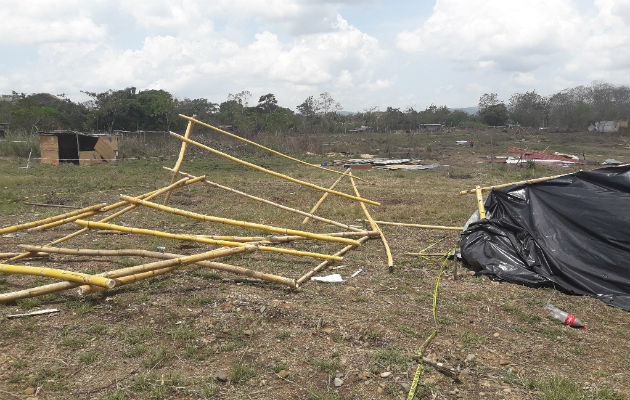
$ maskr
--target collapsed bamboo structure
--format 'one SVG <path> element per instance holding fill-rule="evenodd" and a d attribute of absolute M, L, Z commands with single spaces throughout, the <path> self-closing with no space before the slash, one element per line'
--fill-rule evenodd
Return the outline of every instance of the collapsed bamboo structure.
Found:
<path fill-rule="evenodd" d="M 341 261 L 346 253 L 372 238 L 380 237 L 384 244 L 390 268 L 394 265 L 390 250 L 383 233 L 367 211 L 366 204 L 379 205 L 377 201 L 364 198 L 358 192 L 351 170 L 339 171 L 306 162 L 279 152 L 257 143 L 214 127 L 193 117 L 181 116 L 189 121 L 183 136 L 170 132 L 182 143 L 174 168 L 163 167 L 170 172 L 170 184 L 140 195 L 120 194 L 120 201 L 109 204 L 101 203 L 31 222 L 0 228 L 0 233 L 11 233 L 22 230 L 36 233 L 69 225 L 79 225 L 80 229 L 42 245 L 20 244 L 21 252 L 0 252 L 0 260 L 8 258 L 5 264 L 0 264 L 0 273 L 37 275 L 62 280 L 55 283 L 0 294 L 0 304 L 25 298 L 58 292 L 78 287 L 81 295 L 109 290 L 132 283 L 173 272 L 185 266 L 208 268 L 257 279 L 295 289 L 301 286 L 315 274 L 335 262 Z M 189 144 L 265 174 L 323 192 L 322 196 L 309 213 L 262 197 L 247 193 L 207 179 L 206 175 L 196 176 L 181 171 Z M 173 193 L 198 182 L 304 218 L 303 223 L 314 220 L 343 230 L 338 232 L 320 233 L 204 214 L 167 205 Z M 194 125 L 200 125 L 297 163 L 340 175 L 336 181 L 328 188 L 273 171 L 212 148 L 192 139 Z M 140 235 L 179 240 L 220 247 L 189 255 L 146 250 L 141 248 L 99 249 L 56 247 L 83 234 L 88 235 L 96 229 L 128 235 Z M 110 223 L 114 220 L 133 210 L 143 213 L 161 212 L 207 222 L 269 232 L 265 235 L 247 236 L 208 234 L 201 232 L 173 233 L 160 230 Z M 217 261 L 222 258 L 248 254 L 253 252 L 271 252 L 279 254 L 323 259 L 319 264 L 297 278 L 293 278 Z M 35 267 L 8 263 L 35 257 L 46 257 L 46 262 L 65 263 L 57 257 L 101 257 L 111 262 L 121 257 L 135 257 L 159 259 L 128 267 L 108 270 L 95 275 L 49 267 Z M 370 223 L 370 230 L 314 214 L 330 193 L 361 206 Z M 301 242 L 314 240 L 330 245 L 343 244 L 343 248 L 331 254 L 301 250 L 277 246 L 284 243 Z M 344 177 L 349 177 L 355 194 L 350 194 L 335 189 Z M 164 194 L 162 205 L 153 199 Z M 104 213 L 97 221 L 91 219 Z"/>

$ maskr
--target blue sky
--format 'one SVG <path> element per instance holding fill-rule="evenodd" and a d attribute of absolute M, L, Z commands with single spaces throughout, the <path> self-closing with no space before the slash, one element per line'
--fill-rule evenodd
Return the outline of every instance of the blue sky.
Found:
<path fill-rule="evenodd" d="M 249 89 L 253 105 L 261 94 L 274 93 L 282 105 L 293 109 L 307 97 L 327 91 L 348 111 L 390 107 L 423 109 L 432 104 L 454 107 L 475 106 L 482 93 L 495 92 L 506 102 L 513 93 L 535 90 L 543 95 L 599 80 L 627 86 L 630 68 L 630 0 L 486 0 L 388 1 L 366 0 L 314 1 L 282 0 L 216 0 L 210 3 L 199 0 L 31 0 L 3 0 L 0 10 L 0 93 L 21 92 L 64 93 L 74 100 L 85 99 L 80 91 L 100 91 L 134 86 L 140 89 L 165 89 L 180 98 L 204 97 L 217 103 L 225 100 L 229 94 Z"/>

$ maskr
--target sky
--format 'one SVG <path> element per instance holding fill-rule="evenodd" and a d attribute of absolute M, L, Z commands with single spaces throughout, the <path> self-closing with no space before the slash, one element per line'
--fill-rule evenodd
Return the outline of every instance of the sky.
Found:
<path fill-rule="evenodd" d="M 99 92 L 133 86 L 139 90 L 164 89 L 178 98 L 205 98 L 218 103 L 226 101 L 228 94 L 247 90 L 253 94 L 248 103 L 254 106 L 261 95 L 273 93 L 281 106 L 293 109 L 307 98 L 327 91 L 346 111 L 383 110 L 388 106 L 421 110 L 433 104 L 454 107 L 476 106 L 481 94 L 495 92 L 506 104 L 512 94 L 533 90 L 546 96 L 567 88 L 603 81 L 617 85 L 628 85 L 630 76 L 630 0 L 380 0 L 267 0 L 28 0 L 1 0 L 0 17 L 0 93 L 21 92 L 63 94 L 74 101 L 87 100 L 82 91 Z"/>

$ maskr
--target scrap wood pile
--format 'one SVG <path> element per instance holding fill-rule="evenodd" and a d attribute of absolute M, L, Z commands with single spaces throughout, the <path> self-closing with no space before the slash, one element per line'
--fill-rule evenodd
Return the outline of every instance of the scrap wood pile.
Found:
<path fill-rule="evenodd" d="M 43 245 L 21 244 L 19 253 L 1 253 L 0 273 L 42 276 L 61 280 L 59 282 L 0 295 L 0 302 L 4 303 L 23 298 L 37 296 L 78 287 L 81 294 L 107 290 L 173 271 L 189 264 L 228 272 L 296 288 L 308 281 L 312 276 L 332 263 L 341 261 L 346 253 L 372 238 L 380 238 L 384 246 L 389 268 L 393 269 L 393 259 L 386 239 L 377 223 L 371 216 L 366 205 L 380 205 L 375 201 L 360 196 L 355 180 L 362 179 L 353 175 L 350 168 L 343 172 L 304 162 L 190 117 L 181 116 L 189 121 L 185 134 L 169 133 L 181 141 L 181 149 L 174 168 L 163 167 L 171 173 L 170 185 L 136 196 L 120 195 L 120 201 L 111 204 L 101 203 L 36 221 L 0 228 L 0 234 L 4 235 L 24 230 L 31 232 L 47 230 L 69 224 L 77 224 L 79 229 Z M 321 197 L 308 212 L 300 210 L 219 184 L 204 176 L 194 176 L 181 170 L 188 145 L 193 145 L 213 154 L 263 173 L 307 187 L 322 193 Z M 316 233 L 306 230 L 291 229 L 252 222 L 214 216 L 169 206 L 169 200 L 175 191 L 196 184 L 204 184 L 304 217 L 303 224 L 311 220 L 334 226 L 336 231 L 329 233 Z M 200 125 L 298 163 L 340 175 L 330 187 L 323 187 L 276 172 L 225 153 L 191 139 L 194 125 Z M 94 230 L 173 239 L 211 245 L 213 249 L 193 255 L 185 255 L 135 248 L 113 249 L 79 249 L 58 246 L 83 234 L 93 234 Z M 130 226 L 124 222 L 113 224 L 113 220 L 136 208 L 141 208 L 153 213 L 167 213 L 201 221 L 269 232 L 273 235 L 257 236 L 236 236 L 181 233 Z M 20 260 L 50 255 L 104 257 L 113 260 L 126 257 L 154 258 L 159 260 L 95 274 L 90 274 L 54 268 L 34 267 L 20 264 Z M 321 262 L 297 278 L 292 278 L 217 261 L 239 254 L 243 255 L 256 252 L 271 253 L 317 259 Z M 328 195 L 338 196 L 359 205 L 363 212 L 370 228 L 364 229 L 315 214 Z M 287 248 L 286 244 L 306 240 L 329 242 L 345 246 L 332 254 L 328 254 Z M 354 193 L 350 194 L 335 189 L 344 178 L 349 179 Z M 162 196 L 162 202 L 155 201 Z"/>

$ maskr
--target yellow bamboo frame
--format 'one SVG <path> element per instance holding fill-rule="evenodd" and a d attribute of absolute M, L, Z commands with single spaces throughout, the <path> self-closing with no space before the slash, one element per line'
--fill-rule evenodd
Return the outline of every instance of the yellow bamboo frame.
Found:
<path fill-rule="evenodd" d="M 0 303 L 5 303 L 17 300 L 23 298 L 31 297 L 53 293 L 73 288 L 78 286 L 82 283 L 75 283 L 66 281 L 13 292 L 9 293 L 0 294 Z M 151 263 L 105 272 L 98 275 L 110 278 L 115 278 L 148 271 L 154 269 L 164 268 L 164 264 Z M 255 251 L 258 247 L 251 245 L 243 247 L 225 249 L 223 248 L 214 250 L 210 252 L 214 254 L 205 259 L 224 257 L 238 253 Z"/>
<path fill-rule="evenodd" d="M 107 288 L 112 288 L 116 286 L 116 281 L 106 278 L 98 276 L 81 273 L 59 269 L 51 268 L 26 266 L 20 265 L 0 264 L 0 272 L 10 274 L 31 275 L 47 277 L 83 284 L 89 284 Z"/>
<path fill-rule="evenodd" d="M 32 251 L 36 251 L 47 256 L 49 253 L 71 255 L 98 257 L 123 256 L 136 256 L 163 259 L 169 259 L 182 258 L 186 257 L 185 255 L 150 251 L 139 249 L 104 250 L 100 249 L 76 249 L 40 246 L 24 245 L 19 246 L 23 248 Z M 198 261 L 193 264 L 200 266 L 224 271 L 281 284 L 291 287 L 295 287 L 295 280 L 293 279 L 252 270 L 245 268 L 223 263 L 210 261 Z M 236 254 L 233 252 L 243 249 L 250 251 L 247 247 L 240 248 L 230 248 L 231 254 Z M 166 267 L 154 271 L 164 271 L 171 267 Z M 90 288 L 90 286 L 83 286 L 79 289 Z M 85 294 L 82 289 L 80 294 Z M 121 280 L 123 277 L 117 278 L 117 280 Z"/>
<path fill-rule="evenodd" d="M 178 172 L 180 168 L 184 158 L 186 151 L 187 143 L 182 141 L 179 155 L 173 169 L 173 173 L 170 184 L 174 184 L 177 179 Z M 193 121 L 189 121 L 186 129 L 184 137 L 189 138 L 191 134 L 193 126 Z M 173 190 L 168 190 L 165 195 L 164 205 L 167 205 L 170 199 Z"/>
<path fill-rule="evenodd" d="M 392 269 L 394 264 L 392 255 L 390 249 L 389 245 L 382 231 L 378 225 L 373 219 L 369 213 L 365 204 L 361 203 L 360 204 L 364 214 L 368 220 L 371 226 L 372 230 L 379 232 L 380 237 L 385 249 L 387 260 L 387 264 L 391 273 Z M 350 172 L 349 175 L 352 186 L 354 191 L 357 196 L 359 196 L 358 190 L 353 178 L 352 172 Z"/>
<path fill-rule="evenodd" d="M 203 221 L 219 223 L 247 228 L 267 231 L 281 234 L 301 236 L 313 239 L 342 243 L 346 244 L 359 245 L 358 241 L 351 239 L 340 237 L 336 237 L 292 229 L 276 227 L 262 224 L 248 222 L 225 218 L 206 215 L 161 205 L 150 201 L 136 199 L 121 194 L 121 198 L 132 203 L 148 207 L 162 211 Z"/>
<path fill-rule="evenodd" d="M 284 158 L 291 160 L 295 162 L 315 168 L 323 170 L 337 174 L 342 174 L 344 173 L 331 169 L 327 168 L 298 159 L 287 155 L 245 138 L 239 136 L 198 120 L 193 117 L 191 117 L 181 114 L 179 114 L 180 117 L 188 120 L 189 124 L 193 122 L 206 127 L 215 131 L 222 134 L 229 136 L 233 138 L 247 143 L 267 151 Z M 363 179 L 358 177 L 354 177 L 359 180 L 366 181 Z"/>
<path fill-rule="evenodd" d="M 184 178 L 171 185 L 140 195 L 138 198 L 149 199 L 163 193 L 171 188 L 177 188 L 195 183 L 205 179 L 205 175 L 192 179 Z M 103 212 L 107 212 L 121 207 L 125 205 L 129 205 L 128 207 L 100 220 L 99 222 L 106 222 L 112 219 L 136 208 L 135 204 L 130 205 L 125 201 L 122 201 L 103 207 Z M 67 235 L 48 243 L 47 245 L 52 246 L 66 241 L 88 231 L 88 228 L 84 228 Z M 13 257 L 8 260 L 8 262 L 16 261 L 29 256 L 30 252 L 25 252 Z"/>
<path fill-rule="evenodd" d="M 238 247 L 248 246 L 247 244 L 236 242 L 209 239 L 197 236 L 181 234 L 176 234 L 146 229 L 140 228 L 131 228 L 118 225 L 82 220 L 78 220 L 74 222 L 90 229 L 94 228 L 99 229 L 111 229 L 134 234 L 139 234 L 189 241 L 193 241 L 221 246 Z M 262 251 L 276 252 L 281 253 L 294 255 L 336 260 L 341 262 L 342 258 L 325 254 L 302 251 L 280 248 L 264 246 L 257 247 Z"/>
<path fill-rule="evenodd" d="M 314 214 L 328 196 L 330 194 L 326 191 L 322 196 L 316 203 L 313 207 L 309 212 L 310 214 Z M 348 176 L 346 175 L 352 170 L 348 168 L 329 188 L 330 190 L 334 190 L 336 186 L 340 183 L 344 176 Z M 309 220 L 309 216 L 307 216 L 302 222 L 302 224 L 306 224 Z"/>
<path fill-rule="evenodd" d="M 276 172 L 240 159 L 200 143 L 190 139 L 185 138 L 185 137 L 173 132 L 170 132 L 171 136 L 208 151 L 212 153 L 257 170 L 273 176 L 293 182 L 301 185 L 347 198 L 364 203 L 368 203 L 374 205 L 381 205 L 378 202 L 356 196 L 354 196 L 341 192 L 325 188 L 308 182 L 293 178 L 287 175 Z"/>
<path fill-rule="evenodd" d="M 27 223 L 16 225 L 11 226 L 0 229 L 0 234 L 10 233 L 22 230 L 31 228 L 64 219 L 65 218 L 85 213 L 86 212 L 99 209 L 104 207 L 107 203 L 102 203 L 91 206 L 61 214 L 51 217 Z"/>
<path fill-rule="evenodd" d="M 283 210 L 307 216 L 305 218 L 312 218 L 321 222 L 358 232 L 363 231 L 346 224 L 345 224 L 326 218 L 322 217 L 280 204 L 266 199 L 243 192 L 217 183 L 207 180 L 202 181 L 208 185 L 222 189 L 251 199 L 260 202 L 264 203 Z M 180 175 L 194 178 L 194 175 L 192 175 L 178 171 Z M 174 171 L 174 170 L 164 166 L 163 168 L 170 171 Z"/>

